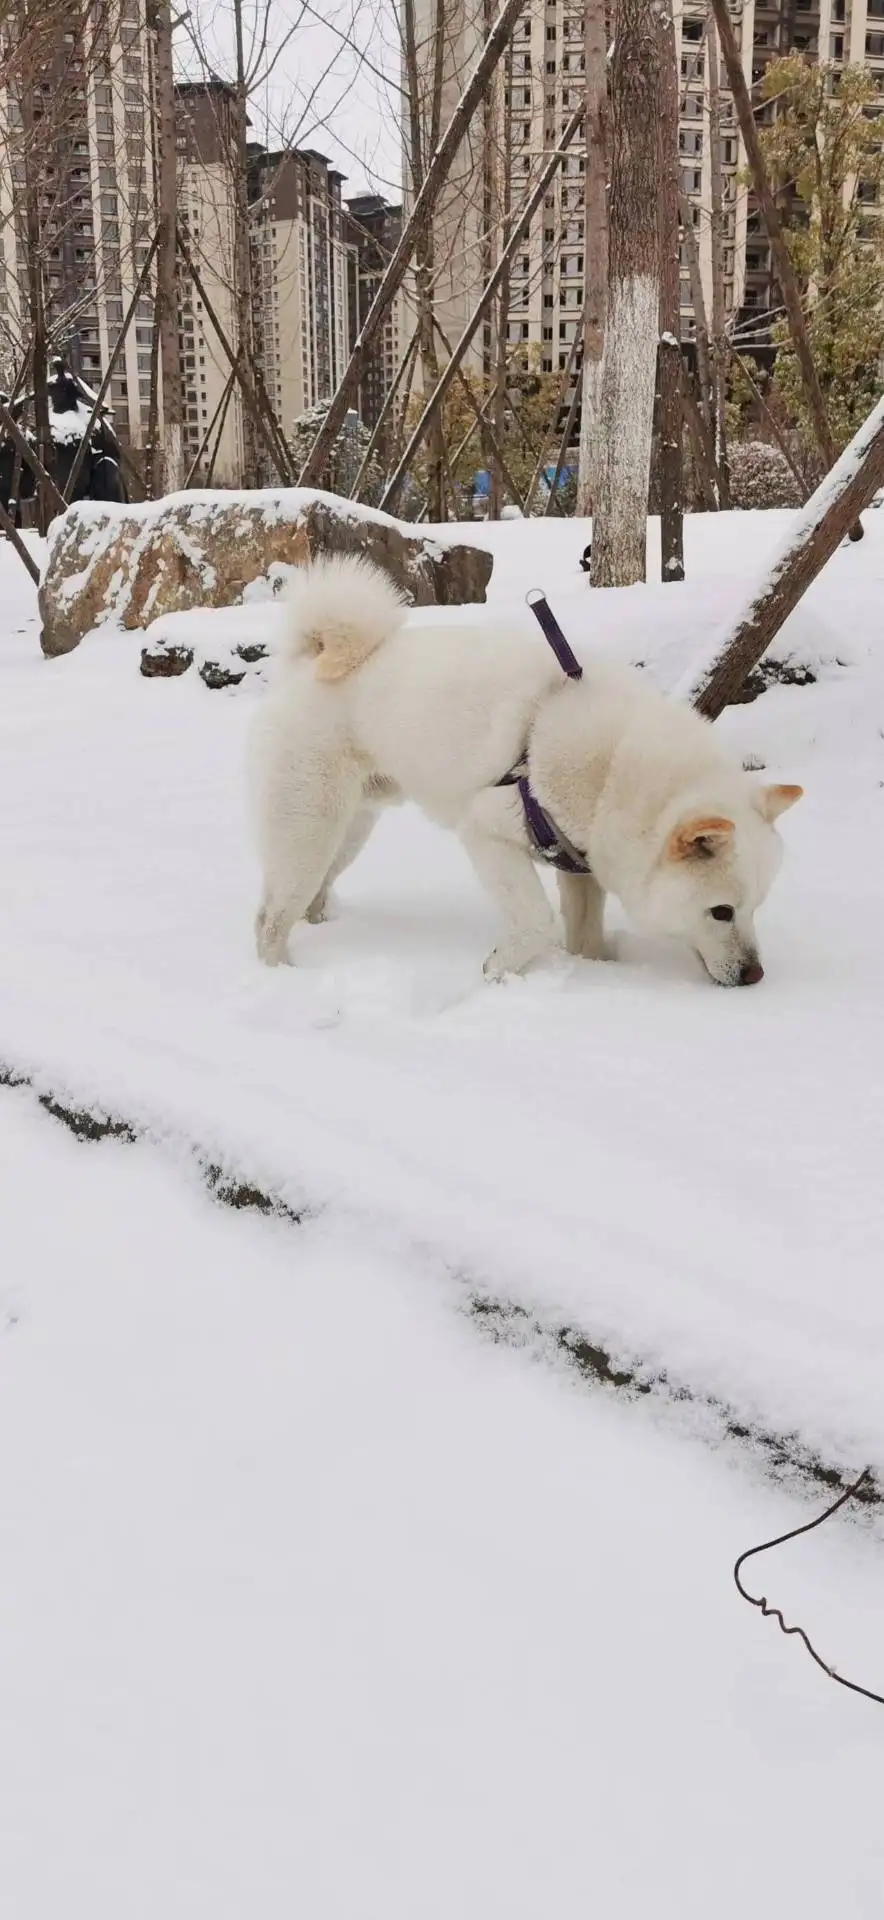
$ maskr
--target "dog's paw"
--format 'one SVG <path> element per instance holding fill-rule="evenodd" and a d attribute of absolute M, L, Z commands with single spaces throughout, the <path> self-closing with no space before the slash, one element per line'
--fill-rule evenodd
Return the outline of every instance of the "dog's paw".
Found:
<path fill-rule="evenodd" d="M 519 975 L 534 962 L 548 957 L 552 949 L 548 941 L 526 940 L 501 945 L 493 950 L 485 962 L 483 971 L 486 981 L 499 982 L 511 975 Z"/>
<path fill-rule="evenodd" d="M 483 971 L 484 977 L 487 981 L 496 982 L 502 981 L 509 974 L 516 970 L 507 951 L 503 949 L 495 949 L 487 958 L 484 964 Z"/>

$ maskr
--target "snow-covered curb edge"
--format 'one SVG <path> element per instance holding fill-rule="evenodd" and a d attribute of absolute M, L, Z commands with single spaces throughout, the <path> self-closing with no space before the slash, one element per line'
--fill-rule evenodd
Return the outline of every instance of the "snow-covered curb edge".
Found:
<path fill-rule="evenodd" d="M 778 1435 L 756 1424 L 747 1424 L 728 1403 L 688 1383 L 672 1381 L 665 1371 L 649 1369 L 639 1358 L 615 1360 L 610 1351 L 576 1328 L 548 1323 L 518 1302 L 489 1294 L 479 1281 L 461 1271 L 455 1276 L 465 1296 L 465 1312 L 483 1337 L 530 1352 L 548 1363 L 565 1368 L 596 1388 L 617 1392 L 625 1399 L 639 1404 L 649 1397 L 671 1417 L 687 1411 L 702 1418 L 705 1438 L 712 1444 L 733 1443 L 770 1479 L 797 1478 L 809 1488 L 824 1487 L 836 1492 L 845 1490 L 855 1476 L 830 1464 L 793 1434 Z M 90 1105 L 80 1105 L 72 1092 L 47 1086 L 37 1076 L 0 1061 L 0 1089 L 29 1091 L 45 1112 L 87 1144 L 112 1139 L 123 1144 L 148 1144 L 168 1152 L 172 1147 L 195 1168 L 212 1200 L 238 1210 L 252 1210 L 290 1225 L 300 1225 L 323 1210 L 305 1205 L 297 1209 L 272 1190 L 208 1154 L 199 1144 L 143 1122 L 135 1123 Z M 856 1499 L 866 1507 L 884 1506 L 884 1488 L 873 1475 Z"/>

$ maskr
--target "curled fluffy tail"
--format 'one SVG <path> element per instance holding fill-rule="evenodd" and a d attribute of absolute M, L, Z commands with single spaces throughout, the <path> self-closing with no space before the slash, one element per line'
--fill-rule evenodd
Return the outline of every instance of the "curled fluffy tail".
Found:
<path fill-rule="evenodd" d="M 288 644 L 289 657 L 314 657 L 317 679 L 334 682 L 359 669 L 372 653 L 403 624 L 407 610 L 405 601 L 388 575 L 369 561 L 358 556 L 340 555 L 317 558 L 301 571 L 291 587 Z"/>

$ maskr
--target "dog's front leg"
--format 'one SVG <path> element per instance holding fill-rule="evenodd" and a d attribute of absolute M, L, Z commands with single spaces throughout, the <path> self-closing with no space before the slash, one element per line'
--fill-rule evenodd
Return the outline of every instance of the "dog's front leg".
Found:
<path fill-rule="evenodd" d="M 604 958 L 604 942 L 603 927 L 605 895 L 592 875 L 576 875 L 562 872 L 558 875 L 561 908 L 565 929 L 565 942 L 568 953 L 595 960 Z"/>
<path fill-rule="evenodd" d="M 518 833 L 519 805 L 508 792 L 495 789 L 478 796 L 459 828 L 460 837 L 479 879 L 494 900 L 506 921 L 504 934 L 484 965 L 485 977 L 496 981 L 509 973 L 521 971 L 556 945 L 556 920 L 528 848 L 511 834 Z"/>

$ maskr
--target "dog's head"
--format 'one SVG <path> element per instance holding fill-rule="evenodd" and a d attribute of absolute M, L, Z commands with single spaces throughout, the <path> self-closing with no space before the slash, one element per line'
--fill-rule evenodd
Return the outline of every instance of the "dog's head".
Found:
<path fill-rule="evenodd" d="M 802 788 L 789 785 L 754 786 L 747 779 L 745 796 L 719 810 L 701 807 L 670 827 L 650 881 L 645 918 L 649 927 L 689 944 L 701 959 L 712 980 L 726 986 L 755 984 L 763 977 L 753 917 L 767 895 L 782 859 L 782 844 L 774 824 L 779 815 L 801 798 Z"/>

